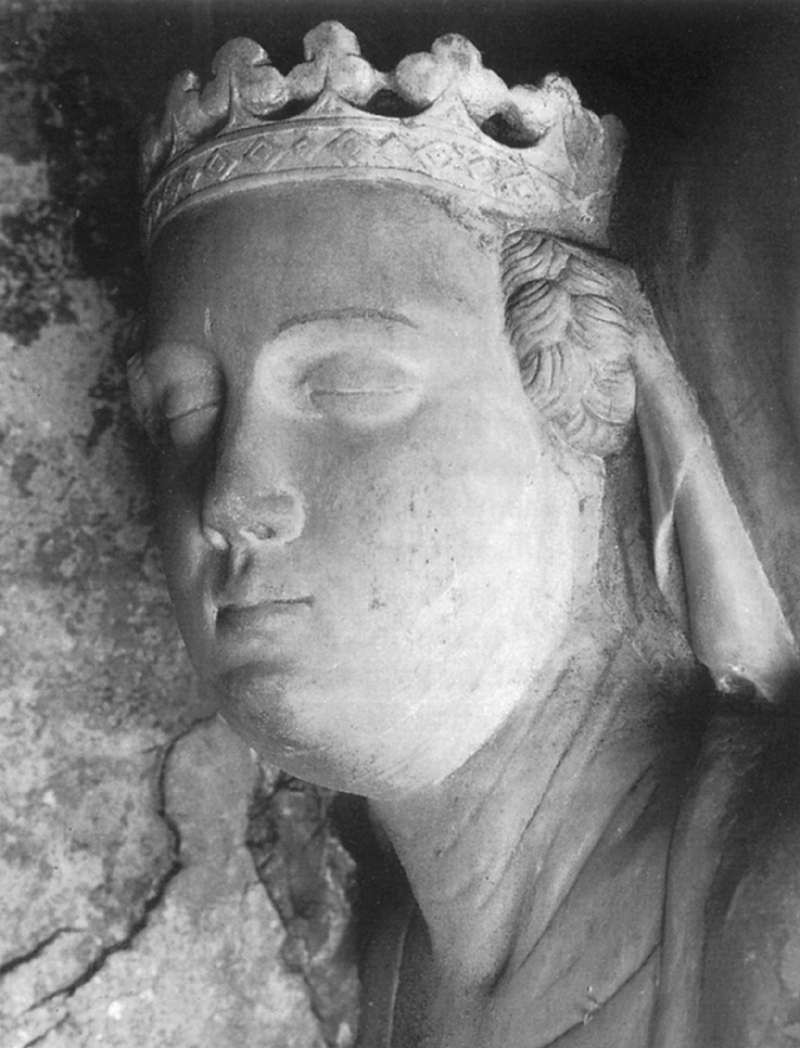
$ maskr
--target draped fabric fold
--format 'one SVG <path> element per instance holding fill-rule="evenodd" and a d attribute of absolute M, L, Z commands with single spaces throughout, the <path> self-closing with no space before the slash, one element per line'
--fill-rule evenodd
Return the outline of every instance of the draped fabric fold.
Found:
<path fill-rule="evenodd" d="M 638 296 L 638 320 L 634 341 L 634 364 L 637 381 L 637 418 L 645 450 L 653 527 L 655 568 L 658 585 L 677 614 L 688 614 L 690 639 L 697 658 L 707 666 L 721 692 L 735 692 L 752 685 L 763 700 L 778 701 L 800 677 L 800 654 L 776 596 L 729 492 L 707 428 L 700 415 L 695 396 L 683 378 L 661 336 L 651 310 L 643 296 Z M 682 609 L 683 595 L 673 583 L 678 556 L 682 565 L 686 608 Z"/>

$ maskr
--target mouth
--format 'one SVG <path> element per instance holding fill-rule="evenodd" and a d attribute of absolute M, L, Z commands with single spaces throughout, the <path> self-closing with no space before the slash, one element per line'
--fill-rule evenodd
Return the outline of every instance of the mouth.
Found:
<path fill-rule="evenodd" d="M 246 635 L 250 633 L 280 628 L 281 626 L 303 618 L 310 610 L 314 602 L 312 596 L 300 596 L 270 599 L 253 604 L 226 604 L 219 607 L 216 618 L 216 628 L 218 632 L 231 635 Z"/>

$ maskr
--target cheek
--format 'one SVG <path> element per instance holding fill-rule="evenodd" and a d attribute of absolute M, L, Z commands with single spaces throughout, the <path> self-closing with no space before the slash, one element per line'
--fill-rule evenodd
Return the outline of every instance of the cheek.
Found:
<path fill-rule="evenodd" d="M 477 601 L 511 584 L 536 558 L 533 526 L 537 501 L 534 493 L 541 456 L 530 426 L 494 419 L 490 427 L 478 416 L 470 433 L 460 432 L 442 412 L 412 433 L 395 437 L 390 446 L 375 445 L 342 455 L 340 470 L 331 470 L 329 482 L 318 486 L 309 538 L 320 556 L 320 568 L 347 591 L 360 607 L 366 605 L 372 610 L 389 609 L 399 616 L 413 616 L 422 607 L 448 590 L 452 600 L 468 593 Z"/>

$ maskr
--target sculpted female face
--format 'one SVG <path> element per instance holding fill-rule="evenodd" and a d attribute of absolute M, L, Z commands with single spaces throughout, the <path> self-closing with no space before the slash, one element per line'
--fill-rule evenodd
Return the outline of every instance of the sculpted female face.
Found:
<path fill-rule="evenodd" d="M 150 335 L 142 369 L 134 369 L 134 394 L 162 443 L 159 496 L 166 570 L 178 617 L 192 659 L 227 720 L 267 757 L 296 774 L 329 785 L 374 796 L 423 787 L 443 779 L 491 737 L 552 654 L 566 626 L 578 516 L 577 499 L 524 392 L 504 330 L 496 260 L 438 206 L 412 191 L 342 184 L 244 193 L 186 211 L 170 223 L 155 246 Z"/>

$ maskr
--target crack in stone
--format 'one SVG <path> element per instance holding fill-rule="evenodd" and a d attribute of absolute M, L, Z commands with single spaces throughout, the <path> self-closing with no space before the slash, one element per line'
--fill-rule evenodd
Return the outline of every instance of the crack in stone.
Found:
<path fill-rule="evenodd" d="M 44 1031 L 25 1043 L 21 1048 L 34 1048 L 35 1045 L 40 1044 L 52 1033 L 56 1032 L 59 1029 L 67 1022 L 68 1016 L 64 1015 L 51 1026 Z"/>
<path fill-rule="evenodd" d="M 286 938 L 281 952 L 286 970 L 300 975 L 306 987 L 310 1009 L 318 1023 L 325 1043 L 331 1048 L 348 1043 L 357 1025 L 357 999 L 348 1007 L 341 998 L 355 988 L 347 985 L 345 958 L 354 945 L 350 940 L 352 928 L 345 932 L 345 942 L 339 942 L 329 954 L 331 943 L 343 933 L 336 928 L 334 908 L 344 904 L 344 897 L 335 900 L 329 879 L 333 875 L 342 879 L 338 887 L 343 893 L 352 871 L 348 866 L 352 861 L 335 833 L 329 837 L 329 811 L 332 795 L 329 791 L 319 790 L 280 772 L 275 782 L 269 788 L 263 780 L 257 784 L 251 799 L 247 844 L 259 879 L 283 926 Z M 302 803 L 297 811 L 281 813 L 281 796 L 299 799 L 316 798 L 316 805 L 306 810 Z M 332 843 L 340 852 L 341 869 L 335 874 L 331 865 L 335 860 L 327 847 Z M 292 822 L 296 832 L 286 837 L 281 831 L 281 821 Z"/>
<path fill-rule="evenodd" d="M 158 774 L 158 803 L 157 814 L 165 824 L 171 836 L 173 858 L 169 867 L 156 885 L 151 896 L 147 899 L 139 916 L 131 924 L 125 937 L 102 949 L 83 972 L 70 982 L 50 992 L 29 1007 L 28 1013 L 59 997 L 65 1000 L 70 998 L 82 987 L 92 980 L 114 954 L 131 949 L 139 935 L 147 927 L 151 913 L 161 904 L 169 886 L 184 867 L 180 858 L 181 838 L 179 827 L 167 810 L 166 801 L 166 777 L 171 756 L 177 745 L 198 727 L 215 718 L 211 717 L 199 718 L 173 738 L 164 750 Z"/>
<path fill-rule="evenodd" d="M 280 921 L 287 939 L 292 935 L 291 921 L 287 914 L 280 895 L 276 890 L 267 871 L 268 862 L 259 852 L 261 843 L 253 832 L 253 824 L 256 820 L 261 821 L 285 783 L 286 777 L 284 773 L 279 773 L 272 785 L 266 786 L 262 770 L 261 780 L 257 783 L 251 798 L 248 831 L 246 844 L 251 855 L 256 873 Z M 286 942 L 284 946 L 281 952 L 283 962 L 288 970 L 300 975 L 305 986 L 311 1010 L 318 1023 L 322 1024 L 323 1018 L 315 1001 L 314 988 L 304 965 L 293 964 L 286 958 Z M 274 842 L 270 842 L 270 847 L 274 847 Z"/>
<path fill-rule="evenodd" d="M 0 964 L 0 979 L 9 974 L 19 967 L 36 959 L 54 942 L 64 934 L 85 931 L 82 929 L 63 925 L 55 930 L 25 953 Z"/>

